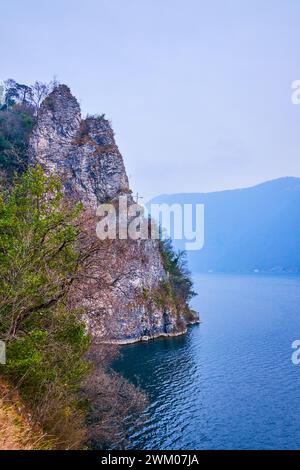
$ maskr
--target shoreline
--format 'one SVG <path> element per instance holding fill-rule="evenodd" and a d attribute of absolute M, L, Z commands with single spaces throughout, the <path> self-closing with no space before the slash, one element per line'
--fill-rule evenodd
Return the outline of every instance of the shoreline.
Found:
<path fill-rule="evenodd" d="M 154 335 L 135 338 L 115 340 L 104 340 L 99 343 L 100 344 L 122 345 L 128 345 L 137 343 L 148 342 L 156 339 L 163 338 L 168 338 L 181 336 L 187 333 L 189 327 L 197 324 L 201 324 L 203 322 L 199 319 L 198 319 L 188 323 L 186 328 L 184 330 L 176 332 L 170 333 L 159 333 Z"/>

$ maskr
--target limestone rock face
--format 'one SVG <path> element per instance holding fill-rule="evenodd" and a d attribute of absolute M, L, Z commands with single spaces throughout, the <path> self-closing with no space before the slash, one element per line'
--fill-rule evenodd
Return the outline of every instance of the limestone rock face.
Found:
<path fill-rule="evenodd" d="M 109 200 L 124 192 L 129 192 L 128 180 L 122 157 L 115 142 L 113 132 L 109 123 L 104 117 L 90 117 L 81 121 L 81 114 L 78 102 L 72 95 L 68 87 L 64 85 L 60 85 L 45 99 L 39 111 L 37 125 L 33 133 L 30 144 L 31 150 L 31 162 L 39 163 L 48 170 L 57 172 L 63 179 L 67 192 L 81 200 L 87 205 L 96 207 L 97 203 Z"/>
<path fill-rule="evenodd" d="M 149 294 L 154 291 L 166 277 L 159 250 L 158 240 L 148 240 L 137 241 L 127 240 L 108 241 L 102 244 L 89 266 L 87 280 L 73 294 L 72 302 L 76 305 L 83 305 L 86 309 L 86 320 L 92 334 L 101 340 L 120 343 L 136 341 L 162 335 L 178 334 L 185 330 L 186 324 L 180 314 L 175 311 L 157 306 Z M 47 171 L 58 173 L 62 179 L 66 193 L 72 197 L 83 202 L 89 215 L 89 221 L 95 220 L 95 209 L 99 203 L 114 200 L 120 195 L 129 194 L 129 204 L 133 203 L 122 156 L 115 142 L 113 131 L 108 121 L 103 117 L 88 117 L 82 121 L 79 104 L 66 85 L 60 85 L 45 99 L 39 111 L 36 127 L 33 132 L 30 143 L 30 164 L 40 163 Z M 87 235 L 95 244 L 100 242 L 96 236 L 96 223 L 87 224 Z"/>
<path fill-rule="evenodd" d="M 67 167 L 67 161 L 72 140 L 78 131 L 81 120 L 81 114 L 80 107 L 76 99 L 72 95 L 68 87 L 63 84 L 57 88 L 44 100 L 39 111 L 37 125 L 33 132 L 30 142 L 31 151 L 30 156 L 31 162 L 39 163 L 46 169 L 50 171 L 55 171 L 63 175 Z"/>

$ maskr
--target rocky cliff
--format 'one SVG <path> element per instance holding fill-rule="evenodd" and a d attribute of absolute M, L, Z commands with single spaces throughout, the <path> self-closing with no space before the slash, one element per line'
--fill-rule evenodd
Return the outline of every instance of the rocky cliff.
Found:
<path fill-rule="evenodd" d="M 74 195 L 88 205 L 95 208 L 97 204 L 113 198 L 123 193 L 129 193 L 128 181 L 122 157 L 115 142 L 113 132 L 108 121 L 102 117 L 89 117 L 83 120 L 81 118 L 81 113 L 79 104 L 66 85 L 60 85 L 45 99 L 39 111 L 37 125 L 33 132 L 30 144 L 31 150 L 30 154 L 31 162 L 40 164 L 49 171 L 55 171 L 61 176 L 69 194 Z"/>
<path fill-rule="evenodd" d="M 170 301 L 168 304 L 158 300 L 160 285 L 168 278 L 164 268 L 157 240 L 120 240 L 106 241 L 100 244 L 96 236 L 95 210 L 99 203 L 117 200 L 118 196 L 128 195 L 128 205 L 133 203 L 122 156 L 115 142 L 114 134 L 109 122 L 102 116 L 82 118 L 79 104 L 66 85 L 60 85 L 45 99 L 39 110 L 36 126 L 30 140 L 30 164 L 40 163 L 47 171 L 58 173 L 62 180 L 66 193 L 73 198 L 82 201 L 85 207 L 86 221 L 85 229 L 87 238 L 96 246 L 93 262 L 89 262 L 86 279 L 72 294 L 72 302 L 85 305 L 86 311 L 86 320 L 93 335 L 102 341 L 126 343 L 164 335 L 176 335 L 185 331 L 187 322 L 185 316 Z"/>

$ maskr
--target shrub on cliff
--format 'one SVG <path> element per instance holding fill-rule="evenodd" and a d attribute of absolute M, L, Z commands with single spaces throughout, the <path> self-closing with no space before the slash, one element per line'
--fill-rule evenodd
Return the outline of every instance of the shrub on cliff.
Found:
<path fill-rule="evenodd" d="M 43 100 L 57 84 L 56 82 L 44 83 L 37 81 L 30 86 L 16 82 L 15 80 L 10 79 L 5 81 L 5 94 L 3 98 L 3 103 L 0 107 L 0 171 L 11 181 L 16 173 L 19 174 L 26 170 L 28 159 L 28 148 L 29 138 L 36 121 L 37 112 Z"/>
<path fill-rule="evenodd" d="M 173 247 L 171 238 L 160 239 L 160 251 L 164 267 L 167 274 L 167 280 L 161 287 L 164 296 L 169 298 L 174 303 L 178 310 L 189 315 L 191 312 L 189 306 L 189 302 L 196 294 L 193 290 L 193 284 L 190 273 L 187 267 L 186 257 L 186 253 L 183 251 L 176 252 Z"/>
<path fill-rule="evenodd" d="M 0 111 L 0 171 L 5 172 L 5 178 L 12 180 L 15 173 L 19 174 L 25 170 L 27 165 L 28 157 L 27 153 L 29 136 L 33 128 L 35 121 L 32 108 L 26 105 L 15 105 L 13 108 Z"/>

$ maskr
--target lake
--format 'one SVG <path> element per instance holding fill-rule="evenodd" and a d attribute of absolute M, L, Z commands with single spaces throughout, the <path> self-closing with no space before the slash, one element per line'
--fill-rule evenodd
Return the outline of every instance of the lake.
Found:
<path fill-rule="evenodd" d="M 163 339 L 122 347 L 122 356 L 115 365 L 116 369 L 147 392 L 150 404 L 145 412 L 145 422 L 142 429 L 131 429 L 129 449 L 170 449 L 177 450 L 200 449 L 300 449 L 300 366 L 295 366 L 291 361 L 292 350 L 291 343 L 300 337 L 300 276 L 226 275 L 202 275 L 194 278 L 196 290 L 198 294 L 193 303 L 200 314 L 203 323 L 189 328 L 187 335 L 169 339 Z"/>

